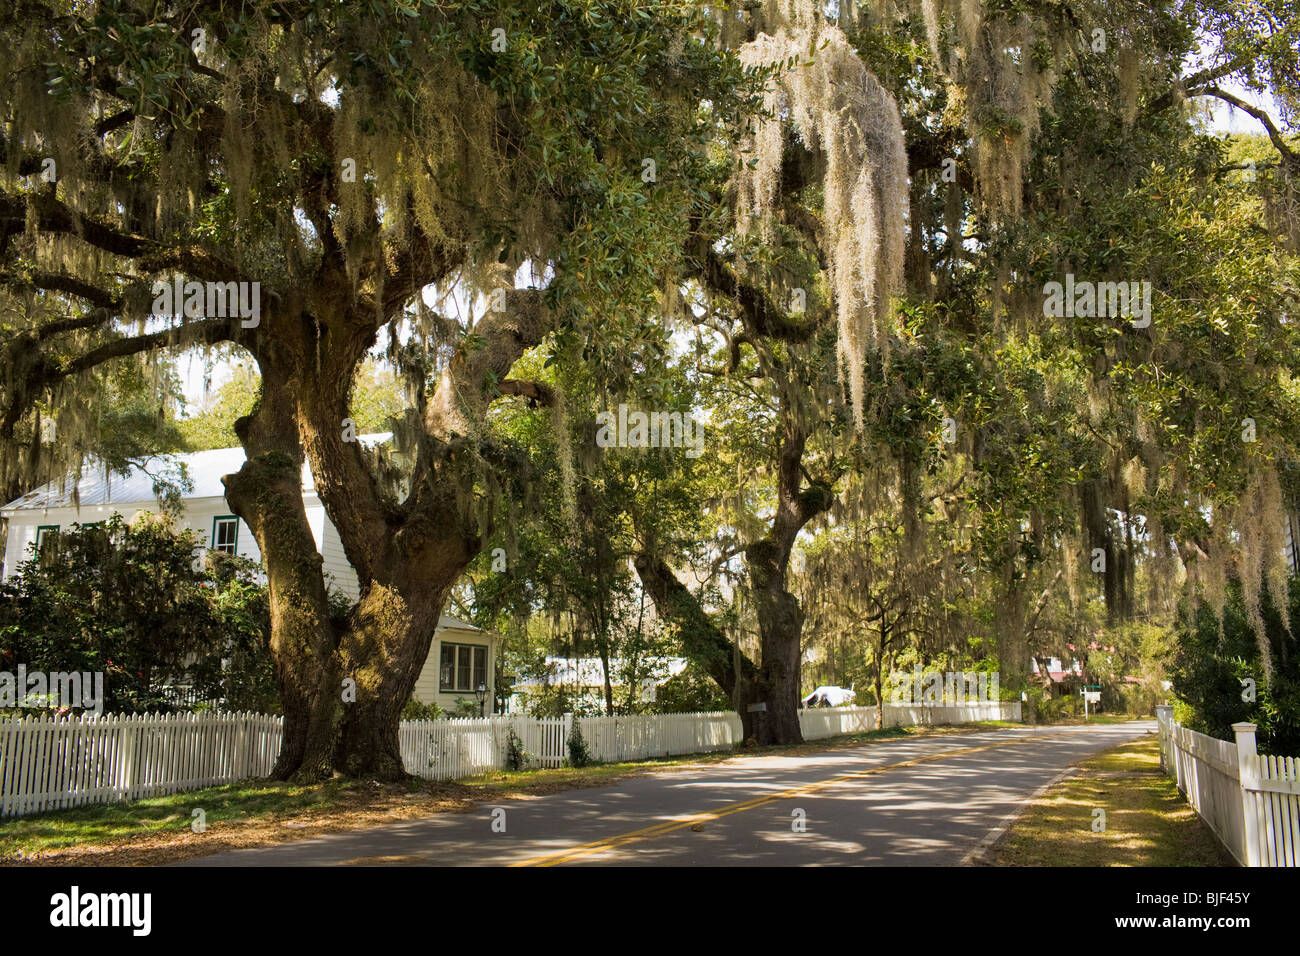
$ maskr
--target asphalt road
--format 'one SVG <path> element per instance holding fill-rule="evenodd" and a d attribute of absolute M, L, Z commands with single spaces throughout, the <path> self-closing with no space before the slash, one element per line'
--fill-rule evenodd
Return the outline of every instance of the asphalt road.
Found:
<path fill-rule="evenodd" d="M 1154 722 L 1119 725 L 995 730 L 950 736 L 882 741 L 854 748 L 794 756 L 758 756 L 655 772 L 602 787 L 484 805 L 468 813 L 450 814 L 268 847 L 227 852 L 185 862 L 191 866 L 449 865 L 956 865 L 1039 789 L 1079 759 L 1155 730 Z"/>

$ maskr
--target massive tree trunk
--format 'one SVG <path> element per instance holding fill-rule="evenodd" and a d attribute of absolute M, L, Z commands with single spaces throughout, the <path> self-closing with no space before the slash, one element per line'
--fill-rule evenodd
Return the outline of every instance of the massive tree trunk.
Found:
<path fill-rule="evenodd" d="M 731 696 L 744 725 L 745 740 L 754 739 L 759 745 L 803 742 L 799 719 L 801 644 L 804 615 L 796 597 L 787 588 L 788 564 L 798 533 L 811 519 L 831 506 L 832 494 L 828 485 L 816 482 L 803 489 L 802 459 L 808 436 L 805 426 L 796 423 L 788 402 L 782 400 L 783 425 L 778 452 L 777 508 L 768 535 L 744 549 L 760 631 L 761 663 L 756 667 L 738 654 L 731 641 L 721 634 L 663 561 L 644 550 L 633 561 L 661 616 L 676 623 L 688 656 L 702 664 L 722 689 Z M 733 657 L 741 662 L 738 670 Z"/>
<path fill-rule="evenodd" d="M 271 635 L 270 649 L 284 713 L 284 726 L 281 751 L 272 773 L 277 779 L 316 779 L 330 775 L 341 712 L 340 671 L 334 652 L 338 641 L 328 616 L 328 604 L 319 555 L 306 517 L 301 488 L 302 455 L 283 379 L 263 382 L 261 405 L 254 416 L 240 420 L 237 427 L 248 457 L 238 473 L 224 477 L 229 505 L 253 531 L 262 554 L 270 596 Z"/>
<path fill-rule="evenodd" d="M 804 616 L 796 597 L 787 588 L 788 563 L 799 531 L 815 516 L 830 507 L 832 496 L 829 486 L 815 482 L 804 489 L 802 460 L 808 436 L 806 427 L 798 422 L 787 398 L 782 399 L 783 426 L 778 452 L 777 485 L 777 507 L 768 536 L 746 548 L 746 558 L 760 630 L 762 656 L 755 695 L 759 712 L 754 726 L 758 744 L 786 744 L 803 742 L 799 719 L 801 641 Z"/>
<path fill-rule="evenodd" d="M 509 292 L 507 313 L 494 313 L 477 326 L 482 343 L 455 354 L 427 409 L 405 500 L 397 504 L 380 490 L 357 442 L 347 439 L 343 428 L 354 371 L 373 341 L 373 334 L 358 334 L 359 317 L 337 306 L 330 313 L 329 286 L 324 283 L 310 310 L 292 302 L 275 327 L 275 346 L 257 352 L 264 385 L 255 410 L 235 426 L 248 456 L 240 471 L 224 478 L 229 506 L 250 526 L 263 554 L 271 600 L 271 652 L 285 713 L 283 745 L 272 776 L 306 783 L 338 773 L 393 781 L 405 775 L 398 739 L 400 714 L 428 657 L 441 611 L 453 586 L 481 547 L 485 530 L 474 490 L 481 464 L 478 435 L 489 404 L 519 354 L 542 339 L 549 319 L 534 293 Z M 360 597 L 345 620 L 331 620 L 322 564 L 302 501 L 302 465 L 309 461 L 315 488 L 358 576 Z"/>
<path fill-rule="evenodd" d="M 768 538 L 748 548 L 747 557 L 761 639 L 762 655 L 755 695 L 760 711 L 756 714 L 755 735 L 758 744 L 778 744 L 803 742 L 798 711 L 800 693 L 801 636 L 804 616 L 797 600 L 785 587 L 785 575 L 790 549 L 783 550 Z"/>

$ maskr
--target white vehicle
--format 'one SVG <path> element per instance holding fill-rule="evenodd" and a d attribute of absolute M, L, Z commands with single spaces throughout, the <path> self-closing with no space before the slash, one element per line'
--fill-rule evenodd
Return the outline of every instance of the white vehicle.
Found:
<path fill-rule="evenodd" d="M 855 691 L 837 686 L 820 686 L 802 701 L 804 707 L 831 707 L 849 705 L 853 703 L 856 697 Z"/>

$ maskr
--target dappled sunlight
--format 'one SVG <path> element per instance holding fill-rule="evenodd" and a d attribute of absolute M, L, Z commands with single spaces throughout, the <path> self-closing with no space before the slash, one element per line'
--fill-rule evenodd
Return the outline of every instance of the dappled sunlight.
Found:
<path fill-rule="evenodd" d="M 1140 730 L 1073 728 L 1061 733 L 1020 730 L 933 737 L 795 757 L 777 756 L 738 757 L 715 765 L 633 776 L 606 787 L 551 794 L 525 801 L 483 802 L 468 812 L 407 821 L 399 824 L 196 860 L 195 865 L 319 865 L 395 858 L 395 862 L 437 865 L 539 864 L 544 865 L 955 865 L 1032 791 L 1052 779 L 1066 765 Z M 1086 819 L 1086 799 L 1071 799 L 1052 826 L 1066 828 L 1073 813 Z M 503 808 L 504 832 L 492 831 L 492 808 Z"/>

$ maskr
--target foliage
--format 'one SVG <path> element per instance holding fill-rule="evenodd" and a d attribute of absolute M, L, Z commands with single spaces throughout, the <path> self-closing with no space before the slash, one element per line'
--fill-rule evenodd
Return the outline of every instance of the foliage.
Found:
<path fill-rule="evenodd" d="M 481 706 L 476 700 L 457 697 L 454 703 L 454 709 L 450 715 L 455 718 L 476 718 L 480 716 L 481 710 Z"/>
<path fill-rule="evenodd" d="M 1291 756 L 1300 753 L 1300 651 L 1295 634 L 1287 628 L 1268 594 L 1263 595 L 1261 610 L 1275 665 L 1271 679 L 1265 679 L 1258 642 L 1248 618 L 1241 583 L 1230 581 L 1221 622 L 1207 606 L 1180 609 L 1177 625 L 1179 643 L 1172 676 L 1174 692 L 1185 705 L 1176 714 L 1194 730 L 1225 740 L 1233 740 L 1232 723 L 1248 721 L 1256 724 L 1259 752 Z M 1288 581 L 1291 621 L 1300 610 L 1300 576 L 1294 576 Z M 1255 701 L 1242 699 L 1249 696 L 1244 681 L 1254 681 Z"/>
<path fill-rule="evenodd" d="M 508 770 L 517 771 L 524 769 L 528 762 L 529 756 L 523 748 L 522 741 L 512 725 L 508 729 L 507 734 L 505 763 Z"/>
<path fill-rule="evenodd" d="M 529 716 L 539 718 L 557 718 L 572 714 L 576 716 L 598 716 L 603 712 L 599 703 L 586 694 L 567 687 L 556 685 L 542 685 L 529 688 L 523 695 L 523 709 Z"/>
<path fill-rule="evenodd" d="M 362 573 L 363 609 L 325 600 L 304 528 L 267 568 L 306 571 L 272 585 L 296 613 L 279 619 L 278 649 L 327 648 L 276 673 L 366 672 L 366 693 L 408 680 L 409 619 L 384 602 L 453 589 L 476 622 L 508 634 L 499 676 L 540 677 L 548 654 L 623 661 L 604 687 L 606 713 L 641 710 L 635 691 L 656 656 L 689 656 L 691 675 L 665 686 L 658 706 L 719 701 L 702 677 L 740 697 L 813 650 L 839 683 L 878 681 L 892 663 L 991 667 L 1042 716 L 1074 709 L 1028 681 L 1028 662 L 1050 656 L 1082 663 L 1110 707 L 1147 708 L 1174 655 L 1168 629 L 1180 591 L 1222 616 L 1222 647 L 1197 612 L 1183 612 L 1177 661 L 1205 727 L 1238 714 L 1224 681 L 1258 670 L 1261 728 L 1289 740 L 1294 666 L 1282 555 L 1283 519 L 1300 498 L 1300 266 L 1297 16 L 1292 4 L 901 0 L 827 10 L 808 2 L 715 5 L 599 0 L 433 4 L 264 0 L 159 18 L 130 0 L 104 0 L 87 13 L 68 2 L 0 14 L 4 164 L 0 210 L 0 484 L 28 483 L 97 449 L 118 460 L 183 435 L 196 448 L 248 443 L 247 481 L 231 483 L 231 508 L 249 516 L 268 556 L 299 492 L 256 471 L 308 459 L 327 509 Z M 255 330 L 194 315 L 146 324 L 151 281 L 181 271 L 203 279 L 255 278 L 266 285 L 266 319 Z M 622 403 L 695 414 L 709 425 L 706 455 L 598 448 L 592 419 Z M 234 345 L 255 359 L 194 418 L 173 422 L 176 387 L 165 349 Z M 1091 309 L 1048 315 L 1046 289 L 1066 277 L 1152 284 L 1150 325 Z M 1265 136 L 1211 136 L 1195 106 L 1243 87 L 1281 111 L 1279 120 L 1246 103 Z M 396 434 L 390 448 L 360 453 L 337 439 L 342 418 Z M 535 714 L 580 711 L 579 688 L 544 687 L 529 695 Z M 261 615 L 256 594 L 225 583 L 239 614 Z M 186 44 L 202 13 L 213 42 L 201 52 Z M 306 698 L 288 711 L 350 720 Z M 1111 39 L 1109 52 L 1089 44 L 1093 22 Z M 38 176 L 44 158 L 58 159 L 57 182 Z M 508 308 L 480 306 L 500 290 Z"/>
<path fill-rule="evenodd" d="M 238 447 L 239 440 L 234 427 L 236 420 L 253 409 L 260 392 L 260 380 L 254 369 L 244 363 L 237 363 L 231 367 L 231 376 L 205 403 L 198 413 L 179 421 L 177 426 L 188 450 L 199 450 Z M 400 417 L 403 405 L 399 387 L 391 372 L 386 372 L 376 361 L 369 361 L 359 371 L 350 408 L 357 435 L 390 431 L 393 418 Z"/>
<path fill-rule="evenodd" d="M 0 586 L 0 658 L 8 669 L 22 662 L 31 670 L 104 672 L 106 711 L 134 712 L 176 709 L 165 690 L 172 685 L 192 686 L 204 698 L 223 700 L 230 708 L 275 712 L 279 709 L 268 652 L 269 626 L 266 591 L 255 565 L 223 555 L 204 562 L 195 558 L 202 542 L 197 532 L 175 528 L 165 516 L 146 515 L 129 525 L 117 514 L 99 525 L 77 525 L 60 533 L 45 551 L 20 566 L 17 575 Z"/>
<path fill-rule="evenodd" d="M 684 713 L 725 711 L 732 709 L 732 702 L 725 693 L 694 664 L 690 664 L 680 673 L 669 678 L 658 686 L 655 700 L 652 706 L 655 713 Z"/>
<path fill-rule="evenodd" d="M 426 720 L 443 718 L 447 715 L 445 710 L 435 702 L 423 703 L 413 696 L 405 704 L 401 713 L 401 720 Z"/>
<path fill-rule="evenodd" d="M 588 746 L 582 733 L 580 721 L 574 718 L 566 743 L 568 754 L 568 762 L 571 767 L 580 768 L 588 766 L 592 761 Z"/>

